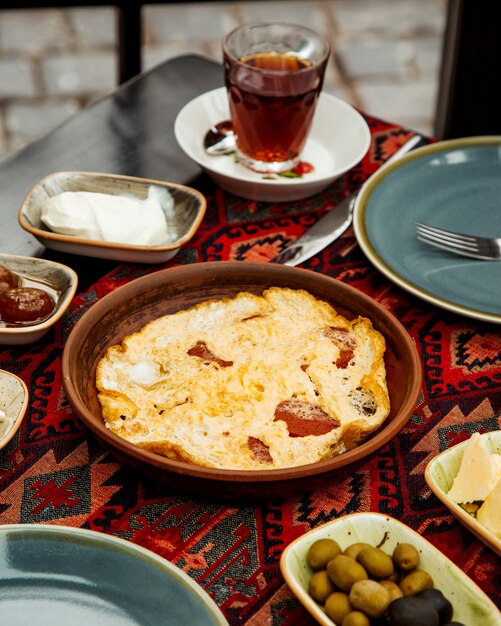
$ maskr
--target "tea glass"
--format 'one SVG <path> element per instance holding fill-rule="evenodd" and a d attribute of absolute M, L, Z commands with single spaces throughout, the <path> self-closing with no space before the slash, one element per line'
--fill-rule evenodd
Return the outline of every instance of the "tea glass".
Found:
<path fill-rule="evenodd" d="M 237 157 L 244 166 L 261 173 L 279 173 L 294 169 L 298 164 L 311 127 L 315 109 L 321 91 L 330 49 L 328 42 L 320 35 L 309 29 L 298 25 L 276 22 L 268 22 L 240 26 L 228 34 L 223 41 L 223 53 L 225 81 L 229 99 L 230 114 L 236 138 Z"/>

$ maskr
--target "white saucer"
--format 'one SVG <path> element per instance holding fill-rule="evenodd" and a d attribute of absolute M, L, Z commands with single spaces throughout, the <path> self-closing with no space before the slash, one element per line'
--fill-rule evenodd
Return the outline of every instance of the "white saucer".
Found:
<path fill-rule="evenodd" d="M 223 189 L 241 197 L 260 201 L 281 202 L 302 199 L 320 192 L 338 177 L 357 164 L 365 156 L 370 144 L 370 131 L 364 118 L 349 104 L 329 94 L 321 93 L 311 131 L 300 159 L 315 166 L 313 171 L 298 178 L 287 178 L 280 176 L 270 179 L 261 174 L 252 171 L 235 161 L 234 155 L 208 156 L 203 147 L 203 137 L 210 126 L 229 118 L 229 111 L 226 88 L 220 88 L 200 95 L 183 107 L 176 119 L 174 129 L 176 138 L 183 151 L 192 159 Z"/>

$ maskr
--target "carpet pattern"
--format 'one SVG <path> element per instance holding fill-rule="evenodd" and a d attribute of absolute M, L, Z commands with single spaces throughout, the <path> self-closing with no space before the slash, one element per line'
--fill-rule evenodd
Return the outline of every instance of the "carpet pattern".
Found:
<path fill-rule="evenodd" d="M 458 522 L 430 492 L 422 475 L 428 461 L 436 454 L 476 433 L 501 429 L 501 339 L 498 327 L 445 312 L 402 291 L 371 266 L 358 246 L 351 230 L 302 266 L 338 279 L 374 297 L 399 319 L 415 341 L 422 359 L 424 380 L 420 401 L 405 429 L 372 456 L 340 471 L 338 478 L 315 492 L 251 503 L 215 501 L 171 492 L 167 487 L 153 483 L 116 460 L 79 421 L 65 398 L 61 378 L 61 357 L 65 341 L 78 319 L 99 299 L 130 280 L 165 267 L 201 261 L 238 260 L 244 262 L 267 261 L 359 185 L 409 137 L 410 131 L 367 117 L 372 133 L 372 147 L 360 164 L 317 196 L 285 205 L 249 202 L 215 188 L 208 198 L 208 212 L 195 238 L 168 264 L 153 267 L 122 264 L 74 299 L 63 320 L 36 344 L 0 349 L 0 367 L 21 376 L 31 392 L 27 417 L 17 435 L 0 454 L 0 524 L 37 522 L 87 528 L 124 538 L 160 554 L 191 576 L 211 595 L 232 625 L 267 626 L 304 626 L 315 624 L 285 585 L 277 564 L 284 547 L 299 535 L 338 516 L 359 511 L 377 511 L 394 516 L 421 534 L 466 572 L 495 602 L 500 603 L 501 575 L 498 557 Z"/>

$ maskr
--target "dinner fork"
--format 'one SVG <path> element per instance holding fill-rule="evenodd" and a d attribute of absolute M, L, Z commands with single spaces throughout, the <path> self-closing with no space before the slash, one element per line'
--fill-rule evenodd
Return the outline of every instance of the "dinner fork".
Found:
<path fill-rule="evenodd" d="M 416 222 L 416 233 L 419 240 L 458 255 L 479 259 L 490 260 L 501 260 L 501 238 L 492 238 L 469 235 L 442 229 L 418 222 Z"/>

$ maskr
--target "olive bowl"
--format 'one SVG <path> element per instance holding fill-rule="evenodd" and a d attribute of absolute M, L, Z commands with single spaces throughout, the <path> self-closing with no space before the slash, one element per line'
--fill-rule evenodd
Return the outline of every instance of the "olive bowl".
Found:
<path fill-rule="evenodd" d="M 419 554 L 420 559 L 418 567 L 425 570 L 432 576 L 435 588 L 439 589 L 453 606 L 453 620 L 467 625 L 501 626 L 501 615 L 494 604 L 482 590 L 458 567 L 441 552 L 419 534 L 403 523 L 387 514 L 364 512 L 344 516 L 322 525 L 304 534 L 293 541 L 283 551 L 280 561 L 280 570 L 289 588 L 315 620 L 323 626 L 338 626 L 327 615 L 323 607 L 312 599 L 308 593 L 308 584 L 313 572 L 307 561 L 309 547 L 318 540 L 327 538 L 335 540 L 343 550 L 351 544 L 361 542 L 378 547 L 390 556 L 398 543 L 409 543 L 415 547 Z"/>
<path fill-rule="evenodd" d="M 421 391 L 421 364 L 414 342 L 397 319 L 380 304 L 360 291 L 342 282 L 321 274 L 304 269 L 275 264 L 222 261 L 185 265 L 150 273 L 117 289 L 95 303 L 74 327 L 65 346 L 62 360 L 63 382 L 66 395 L 76 414 L 102 443 L 109 447 L 120 460 L 177 490 L 219 498 L 236 498 L 282 496 L 314 490 L 329 481 L 339 479 L 339 471 L 356 462 L 364 460 L 398 433 L 411 416 Z M 153 319 L 185 309 L 204 301 L 234 296 L 243 291 L 259 294 L 271 286 L 304 289 L 317 298 L 329 302 L 342 314 L 351 319 L 359 315 L 369 318 L 386 339 L 385 361 L 391 406 L 390 414 L 379 430 L 358 446 L 342 454 L 311 464 L 280 469 L 238 470 L 209 468 L 171 459 L 143 449 L 114 434 L 104 424 L 96 386 L 96 367 L 109 346 L 121 343 L 125 336 L 137 331 Z"/>

